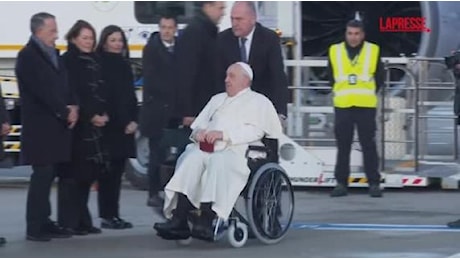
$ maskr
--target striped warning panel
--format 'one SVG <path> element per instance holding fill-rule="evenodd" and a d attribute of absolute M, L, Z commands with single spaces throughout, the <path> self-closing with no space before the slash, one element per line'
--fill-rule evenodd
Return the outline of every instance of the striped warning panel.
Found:
<path fill-rule="evenodd" d="M 349 178 L 349 182 L 350 184 L 354 184 L 358 183 L 363 184 L 368 183 L 368 181 L 366 177 L 351 177 Z"/>
<path fill-rule="evenodd" d="M 349 177 L 349 183 L 352 184 L 366 184 L 368 183 L 368 179 L 365 177 Z M 385 182 L 385 180 L 383 177 L 380 182 L 383 183 Z"/>
<path fill-rule="evenodd" d="M 18 141 L 4 141 L 4 148 L 5 152 L 15 153 L 20 151 L 20 142 Z"/>
<path fill-rule="evenodd" d="M 19 94 L 15 93 L 2 93 L 2 97 L 4 98 L 17 99 L 19 98 Z"/>
<path fill-rule="evenodd" d="M 0 76 L 0 82 L 2 81 L 11 82 L 15 82 L 17 81 L 15 77 L 11 76 Z"/>
<path fill-rule="evenodd" d="M 403 186 L 420 187 L 427 186 L 428 182 L 428 180 L 426 177 L 414 176 L 404 176 L 402 179 Z"/>
<path fill-rule="evenodd" d="M 12 125 L 11 128 L 10 133 L 7 135 L 12 136 L 20 136 L 22 127 L 21 125 Z"/>
<path fill-rule="evenodd" d="M 0 79 L 0 85 L 2 90 L 2 94 L 3 98 L 12 99 L 18 99 L 19 97 L 19 92 L 16 78 L 14 77 L 9 77 L 1 76 Z"/>

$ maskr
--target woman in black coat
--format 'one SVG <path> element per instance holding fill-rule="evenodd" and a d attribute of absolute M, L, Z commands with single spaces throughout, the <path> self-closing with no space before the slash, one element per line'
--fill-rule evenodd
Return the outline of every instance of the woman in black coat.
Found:
<path fill-rule="evenodd" d="M 132 224 L 124 220 L 119 217 L 119 204 L 122 174 L 125 168 L 125 163 L 128 158 L 136 156 L 135 152 L 134 135 L 137 129 L 137 99 L 135 94 L 134 79 L 129 61 L 129 54 L 126 37 L 123 31 L 119 26 L 111 25 L 103 29 L 97 48 L 97 52 L 101 59 L 102 73 L 103 79 L 107 87 L 109 93 L 108 100 L 108 113 L 110 120 L 105 129 L 105 134 L 109 149 L 110 165 L 109 174 L 100 176 L 98 180 L 99 188 L 98 197 L 99 215 L 102 220 L 101 224 L 101 228 L 118 229 L 131 228 Z"/>
<path fill-rule="evenodd" d="M 87 21 L 79 20 L 70 30 L 66 36 L 68 43 L 68 50 L 63 56 L 68 72 L 70 85 L 76 91 L 79 107 L 79 118 L 73 132 L 72 159 L 68 166 L 68 182 L 75 181 L 73 189 L 69 184 L 69 196 L 76 200 L 74 205 L 70 205 L 66 214 L 60 218 L 61 224 L 73 230 L 75 234 L 83 235 L 89 233 L 100 233 L 101 230 L 93 226 L 90 213 L 87 205 L 91 186 L 99 176 L 109 173 L 109 161 L 107 147 L 104 137 L 104 128 L 109 121 L 108 110 L 108 93 L 102 78 L 102 73 L 98 58 L 94 51 L 96 36 L 94 28 Z"/>

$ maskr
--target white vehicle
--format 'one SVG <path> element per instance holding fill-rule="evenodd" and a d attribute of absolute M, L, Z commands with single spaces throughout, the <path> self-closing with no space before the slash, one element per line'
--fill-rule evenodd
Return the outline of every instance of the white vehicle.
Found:
<path fill-rule="evenodd" d="M 335 182 L 332 171 L 335 160 L 334 142 L 320 142 L 313 140 L 311 136 L 330 138 L 331 120 L 331 107 L 323 109 L 312 108 L 311 104 L 324 99 L 311 88 L 326 86 L 324 74 L 324 57 L 330 44 L 343 40 L 343 25 L 358 13 L 363 17 L 367 28 L 367 38 L 380 44 L 382 48 L 382 55 L 391 63 L 401 63 L 405 66 L 411 62 L 399 56 L 444 57 L 460 46 L 460 37 L 455 36 L 460 28 L 460 2 L 339 2 L 262 1 L 257 3 L 260 23 L 281 32 L 284 54 L 286 58 L 287 71 L 293 88 L 292 102 L 289 106 L 290 115 L 287 133 L 291 138 L 286 136 L 280 143 L 281 158 L 280 163 L 287 171 L 294 185 L 307 186 L 333 186 Z M 126 31 L 134 63 L 141 58 L 142 49 L 151 33 L 158 30 L 158 16 L 165 8 L 178 15 L 180 28 L 185 28 L 187 20 L 193 15 L 195 7 L 193 2 L 181 1 L 131 2 L 98 1 L 74 2 L 35 2 L 0 2 L 2 13 L 0 17 L 0 75 L 5 76 L 0 79 L 7 104 L 14 116 L 16 127 L 6 143 L 7 151 L 14 153 L 19 151 L 20 145 L 17 139 L 20 133 L 16 100 L 18 96 L 13 70 L 16 54 L 28 40 L 30 35 L 29 22 L 31 15 L 40 11 L 48 12 L 56 16 L 59 28 L 58 48 L 65 50 L 65 33 L 77 19 L 84 19 L 91 23 L 98 32 L 104 27 L 110 24 L 117 24 Z M 392 33 L 379 33 L 379 19 L 389 17 L 425 17 L 426 27 L 430 28 L 430 32 Z M 139 138 L 138 158 L 131 159 L 127 172 L 135 183 L 145 184 L 147 156 L 148 151 L 144 138 Z M 352 155 L 353 182 L 351 186 L 365 186 L 366 181 L 362 172 L 361 152 L 357 146 Z M 446 81 L 445 69 L 432 66 L 426 70 L 430 79 Z M 430 91 L 428 95 L 442 101 L 450 101 L 451 94 L 446 91 Z M 404 120 L 391 118 L 389 124 L 392 131 L 404 131 Z M 396 96 L 390 103 L 406 106 L 406 91 L 397 91 Z M 230 27 L 229 13 L 233 1 L 228 1 L 226 13 L 219 28 L 222 30 Z M 390 79 L 402 83 L 408 76 L 396 75 Z M 403 158 L 414 148 L 403 147 Z M 452 136 L 445 134 L 451 141 L 446 142 L 450 148 L 453 141 Z M 416 184 L 427 185 L 427 177 Z M 385 131 L 384 136 L 392 135 L 391 131 Z M 407 141 L 405 131 L 401 138 Z M 421 73 L 416 68 L 414 74 Z M 439 150 L 446 150 L 444 145 Z"/>

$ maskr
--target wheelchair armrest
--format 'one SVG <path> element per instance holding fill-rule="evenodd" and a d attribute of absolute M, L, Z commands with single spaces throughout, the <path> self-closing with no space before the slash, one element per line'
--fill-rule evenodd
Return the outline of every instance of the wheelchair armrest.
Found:
<path fill-rule="evenodd" d="M 263 158 L 264 156 L 265 158 L 268 153 L 268 151 L 267 147 L 264 146 L 250 145 L 246 151 L 245 156 L 246 158 L 251 159 L 250 157 L 250 153 L 253 152 L 258 152 L 263 154 Z M 254 159 L 253 157 L 252 159 Z"/>
<path fill-rule="evenodd" d="M 268 152 L 268 148 L 265 146 L 259 146 L 252 145 L 248 146 L 248 151 L 255 151 Z"/>

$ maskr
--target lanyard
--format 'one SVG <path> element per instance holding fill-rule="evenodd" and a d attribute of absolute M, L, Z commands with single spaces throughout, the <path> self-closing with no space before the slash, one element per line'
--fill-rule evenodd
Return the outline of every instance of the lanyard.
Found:
<path fill-rule="evenodd" d="M 353 67 L 358 63 L 359 57 L 361 53 L 362 49 L 355 55 L 355 56 L 351 61 L 350 59 L 351 64 Z"/>

